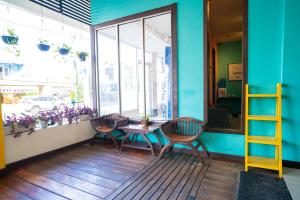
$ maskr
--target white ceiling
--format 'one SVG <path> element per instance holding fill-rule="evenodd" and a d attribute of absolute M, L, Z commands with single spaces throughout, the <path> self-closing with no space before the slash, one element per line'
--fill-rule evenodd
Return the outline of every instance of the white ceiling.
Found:
<path fill-rule="evenodd" d="M 209 0 L 209 33 L 212 40 L 217 42 L 221 42 L 238 40 L 242 39 L 242 34 L 243 12 L 243 0 Z"/>

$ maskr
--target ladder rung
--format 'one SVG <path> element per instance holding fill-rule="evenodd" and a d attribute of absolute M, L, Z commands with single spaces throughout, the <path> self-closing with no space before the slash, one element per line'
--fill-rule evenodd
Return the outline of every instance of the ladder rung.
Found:
<path fill-rule="evenodd" d="M 253 97 L 256 98 L 254 97 L 259 98 L 267 98 L 278 97 L 278 94 L 248 94 L 248 97 Z"/>
<path fill-rule="evenodd" d="M 262 136 L 248 136 L 248 142 L 251 143 L 265 144 L 272 145 L 279 145 L 278 138 L 274 137 Z"/>
<path fill-rule="evenodd" d="M 276 121 L 278 120 L 277 116 L 270 116 L 256 115 L 248 115 L 248 120 L 256 120 L 261 121 L 259 120 L 266 121 Z"/>
<path fill-rule="evenodd" d="M 269 158 L 256 156 L 248 156 L 248 161 L 247 165 L 253 167 L 263 168 L 277 170 L 279 169 L 279 164 L 277 160 L 273 158 Z"/>

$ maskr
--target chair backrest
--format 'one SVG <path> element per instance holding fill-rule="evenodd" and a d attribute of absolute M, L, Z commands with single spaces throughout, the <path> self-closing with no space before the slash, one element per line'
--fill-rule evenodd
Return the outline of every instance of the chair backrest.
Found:
<path fill-rule="evenodd" d="M 109 115 L 104 115 L 100 117 L 93 119 L 90 120 L 91 122 L 92 127 L 96 128 L 100 126 L 101 126 L 109 128 L 117 128 L 118 126 L 122 126 L 128 124 L 129 119 L 128 118 L 118 114 L 107 114 Z"/>
<path fill-rule="evenodd" d="M 187 117 L 182 117 L 180 118 L 176 118 L 178 119 L 174 120 L 176 129 L 176 133 L 177 135 L 190 136 L 194 136 L 201 133 L 203 129 L 204 123 L 201 121 L 193 118 Z"/>

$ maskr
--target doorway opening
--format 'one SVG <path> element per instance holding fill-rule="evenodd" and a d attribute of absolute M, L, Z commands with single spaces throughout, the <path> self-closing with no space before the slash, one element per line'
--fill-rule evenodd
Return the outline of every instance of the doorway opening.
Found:
<path fill-rule="evenodd" d="M 208 131 L 218 132 L 239 133 L 243 133 L 243 126 L 244 84 L 247 83 L 247 0 L 206 0 L 207 36 L 207 60 L 206 64 L 207 70 L 207 122 L 208 120 L 207 127 Z"/>

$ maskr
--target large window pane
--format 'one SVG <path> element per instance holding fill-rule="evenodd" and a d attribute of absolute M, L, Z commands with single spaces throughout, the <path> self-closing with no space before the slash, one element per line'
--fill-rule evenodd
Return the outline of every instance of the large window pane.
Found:
<path fill-rule="evenodd" d="M 167 14 L 145 19 L 145 58 L 146 82 L 146 109 L 147 115 L 153 119 L 163 120 L 168 119 L 172 118 L 171 107 L 171 69 L 172 65 L 171 60 L 171 14 Z"/>
<path fill-rule="evenodd" d="M 144 94 L 144 86 L 143 56 L 142 49 L 143 39 L 142 26 L 141 21 L 138 21 L 119 26 L 120 50 L 120 56 L 121 78 L 121 114 L 134 118 L 138 118 L 145 113 Z"/>
<path fill-rule="evenodd" d="M 117 46 L 116 31 L 116 27 L 112 27 L 104 29 L 98 31 L 98 64 L 100 95 L 100 111 L 101 115 L 105 114 L 114 113 L 119 113 L 120 109 L 119 108 L 119 74 L 117 58 L 118 54 Z"/>

